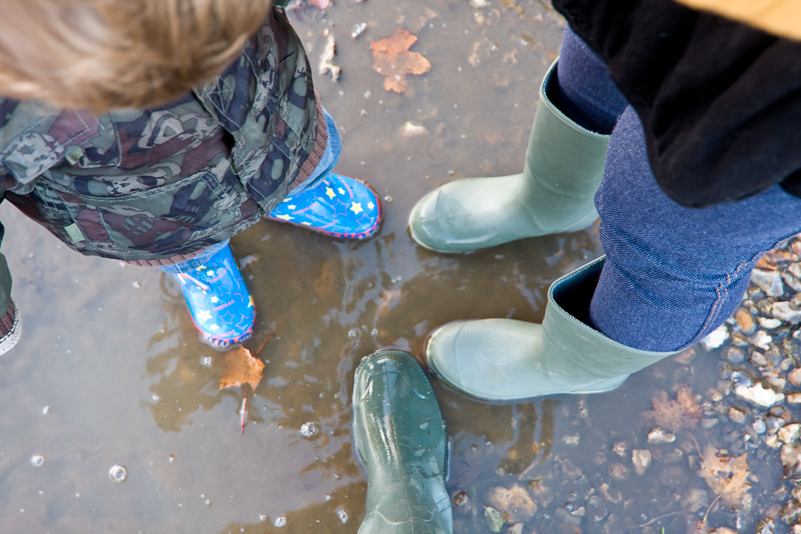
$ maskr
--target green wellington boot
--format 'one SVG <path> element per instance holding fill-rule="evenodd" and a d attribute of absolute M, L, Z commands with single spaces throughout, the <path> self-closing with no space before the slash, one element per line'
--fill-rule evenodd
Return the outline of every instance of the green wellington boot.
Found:
<path fill-rule="evenodd" d="M 555 81 L 556 61 L 545 75 L 540 90 L 538 104 L 528 146 L 523 173 L 500 177 L 460 179 L 443 185 L 422 198 L 411 211 L 409 222 L 411 234 L 415 241 L 425 248 L 447 253 L 461 252 L 493 246 L 523 238 L 580 230 L 592 224 L 598 216 L 594 204 L 594 197 L 602 178 L 610 136 L 592 132 L 581 127 L 556 108 L 547 95 L 547 87 Z"/>
<path fill-rule="evenodd" d="M 368 486 L 365 518 L 359 529 L 359 534 L 452 534 L 452 511 L 449 496 L 444 485 L 448 453 L 445 426 L 436 397 L 422 368 L 410 354 L 401 351 L 387 350 L 377 352 L 363 359 L 355 372 L 353 399 L 353 430 L 357 451 L 368 472 Z"/>
<path fill-rule="evenodd" d="M 631 374 L 676 352 L 654 352 L 632 349 L 612 340 L 583 322 L 605 259 L 601 257 L 555 281 L 550 287 L 543 325 L 508 319 L 486 319 L 451 323 L 434 330 L 427 344 L 426 355 L 430 367 L 450 386 L 480 399 L 499 401 L 515 401 L 544 395 L 570 393 L 597 393 L 613 389 L 621 385 Z"/>

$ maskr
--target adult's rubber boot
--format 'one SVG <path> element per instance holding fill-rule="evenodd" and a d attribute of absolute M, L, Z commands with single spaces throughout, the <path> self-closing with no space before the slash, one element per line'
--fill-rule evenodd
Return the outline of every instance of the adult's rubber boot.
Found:
<path fill-rule="evenodd" d="M 446 430 L 436 397 L 422 368 L 410 354 L 401 351 L 388 350 L 377 352 L 363 359 L 355 372 L 353 399 L 353 431 L 358 454 L 368 471 L 366 514 L 358 534 L 452 534 L 452 512 L 450 500 L 444 484 L 448 458 Z"/>
<path fill-rule="evenodd" d="M 594 204 L 594 196 L 602 179 L 610 136 L 588 131 L 570 119 L 555 106 L 548 97 L 548 87 L 556 82 L 556 61 L 546 74 L 540 88 L 538 104 L 527 150 L 524 171 L 520 174 L 498 177 L 460 179 L 446 184 L 428 194 L 417 203 L 410 215 L 409 224 L 412 238 L 423 247 L 445 253 L 461 252 L 494 246 L 519 239 L 563 232 L 576 231 L 590 226 L 598 217 Z"/>
<path fill-rule="evenodd" d="M 480 399 L 496 401 L 515 401 L 545 395 L 572 393 L 597 393 L 611 390 L 621 385 L 631 374 L 676 352 L 652 352 L 630 348 L 611 339 L 586 324 L 589 305 L 605 259 L 601 257 L 555 281 L 549 289 L 545 315 L 542 325 L 509 319 L 487 319 L 449 323 L 432 332 L 426 347 L 426 355 L 430 368 L 451 387 Z"/>

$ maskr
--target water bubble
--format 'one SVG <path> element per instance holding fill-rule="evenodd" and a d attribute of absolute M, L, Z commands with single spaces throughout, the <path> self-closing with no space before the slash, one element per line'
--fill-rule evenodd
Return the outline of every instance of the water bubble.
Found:
<path fill-rule="evenodd" d="M 349 519 L 349 517 L 348 512 L 344 509 L 345 508 L 341 506 L 336 509 L 336 511 L 337 515 L 342 523 L 346 523 Z"/>
<path fill-rule="evenodd" d="M 348 333 L 348 338 L 353 339 L 357 338 L 359 333 L 357 329 L 350 329 Z"/>
<path fill-rule="evenodd" d="M 371 336 L 373 337 L 377 337 L 379 334 L 379 330 L 374 328 L 371 332 Z"/>
<path fill-rule="evenodd" d="M 170 454 L 168 457 L 168 462 L 170 463 L 174 463 L 176 458 L 175 457 L 174 455 Z"/>
<path fill-rule="evenodd" d="M 302 425 L 300 431 L 300 435 L 306 438 L 311 438 L 315 436 L 320 432 L 319 427 L 317 423 L 313 422 L 307 422 Z"/>
<path fill-rule="evenodd" d="M 267 521 L 268 517 L 266 514 L 260 514 L 259 516 L 259 520 L 263 522 L 266 521 Z"/>
<path fill-rule="evenodd" d="M 206 494 L 201 494 L 201 498 L 206 506 L 209 507 L 212 505 L 210 498 L 207 497 Z"/>
<path fill-rule="evenodd" d="M 50 406 L 46 406 L 42 408 L 42 414 L 44 415 L 48 415 L 50 412 Z"/>
<path fill-rule="evenodd" d="M 205 356 L 200 358 L 200 364 L 205 367 L 210 368 L 212 365 L 212 361 L 213 363 L 212 357 L 208 356 Z"/>
<path fill-rule="evenodd" d="M 31 464 L 35 467 L 40 467 L 45 463 L 45 459 L 43 456 L 39 455 L 33 455 L 30 460 Z"/>
<path fill-rule="evenodd" d="M 109 476 L 110 480 L 114 482 L 121 483 L 127 480 L 128 473 L 125 467 L 120 465 L 115 465 L 110 468 L 109 472 Z"/>
<path fill-rule="evenodd" d="M 158 394 L 154 394 L 152 395 L 152 399 L 154 402 L 158 402 L 160 400 L 160 396 Z"/>
<path fill-rule="evenodd" d="M 385 203 L 389 204 L 393 202 L 393 200 L 392 196 L 388 195 L 386 195 L 383 200 L 384 200 Z"/>
<path fill-rule="evenodd" d="M 279 528 L 284 527 L 287 523 L 287 519 L 285 516 L 281 516 L 275 519 L 274 525 Z"/>
<path fill-rule="evenodd" d="M 331 501 L 333 498 L 332 494 L 326 493 L 324 497 L 326 502 Z"/>

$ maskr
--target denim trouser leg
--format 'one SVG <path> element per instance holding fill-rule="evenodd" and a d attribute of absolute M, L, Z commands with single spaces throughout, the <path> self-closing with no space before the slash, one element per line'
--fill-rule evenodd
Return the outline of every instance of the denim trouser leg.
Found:
<path fill-rule="evenodd" d="M 801 230 L 801 200 L 776 186 L 744 200 L 701 209 L 685 208 L 670 199 L 659 187 L 649 165 L 643 128 L 637 114 L 629 107 L 618 122 L 611 138 L 604 179 L 596 196 L 596 204 L 601 218 L 600 235 L 607 259 L 591 303 L 590 314 L 592 325 L 613 339 L 633 348 L 655 351 L 672 351 L 695 344 L 734 313 L 748 286 L 751 272 L 761 255 Z"/>
<path fill-rule="evenodd" d="M 659 187 L 649 165 L 643 128 L 638 116 L 626 102 L 608 75 L 605 64 L 587 45 L 568 29 L 565 33 L 558 67 L 559 107 L 583 126 L 601 132 L 614 125 L 604 177 L 596 198 L 596 206 L 601 217 L 600 236 L 607 259 L 590 306 L 590 321 L 593 326 L 614 340 L 634 348 L 653 351 L 672 351 L 694 344 L 726 320 L 735 310 L 748 286 L 751 271 L 761 255 L 783 240 L 801 231 L 801 199 L 791 196 L 777 186 L 745 200 L 704 209 L 684 208 L 665 195 Z"/>

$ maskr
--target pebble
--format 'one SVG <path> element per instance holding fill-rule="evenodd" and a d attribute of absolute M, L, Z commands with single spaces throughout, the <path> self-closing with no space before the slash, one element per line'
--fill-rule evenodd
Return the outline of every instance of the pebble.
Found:
<path fill-rule="evenodd" d="M 789 382 L 795 386 L 801 386 L 801 368 L 797 368 L 788 374 L 788 378 Z"/>
<path fill-rule="evenodd" d="M 770 318 L 760 317 L 758 320 L 759 326 L 766 329 L 771 330 L 775 329 L 779 327 L 783 324 L 783 320 L 776 318 Z"/>
<path fill-rule="evenodd" d="M 781 441 L 785 443 L 791 443 L 798 440 L 801 435 L 801 424 L 796 423 L 792 423 L 786 425 L 778 430 L 778 436 Z"/>
<path fill-rule="evenodd" d="M 790 302 L 782 301 L 771 304 L 770 314 L 775 318 L 784 322 L 792 324 L 801 323 L 801 310 L 795 309 Z"/>
<path fill-rule="evenodd" d="M 752 315 L 745 308 L 739 308 L 735 311 L 734 318 L 740 328 L 742 332 L 748 335 L 752 334 L 757 328 L 757 324 Z"/>
<path fill-rule="evenodd" d="M 533 517 L 537 510 L 537 506 L 527 491 L 522 487 L 518 485 L 514 485 L 509 489 L 500 486 L 492 488 L 488 499 L 489 503 L 503 514 L 505 519 L 509 522 L 515 523 L 520 521 L 524 522 Z"/>
<path fill-rule="evenodd" d="M 632 452 L 632 462 L 636 475 L 643 475 L 652 462 L 652 455 L 650 451 L 646 449 L 634 449 Z"/>
<path fill-rule="evenodd" d="M 787 402 L 791 404 L 801 404 L 801 393 L 791 393 L 787 395 Z"/>
<path fill-rule="evenodd" d="M 771 344 L 773 340 L 771 336 L 766 332 L 762 330 L 759 330 L 752 336 L 747 340 L 753 345 L 765 351 L 769 350 Z"/>
<path fill-rule="evenodd" d="M 741 348 L 737 347 L 730 347 L 726 352 L 725 357 L 727 361 L 733 364 L 739 364 L 743 362 L 745 358 L 745 352 Z"/>
<path fill-rule="evenodd" d="M 675 434 L 667 432 L 660 428 L 653 428 L 648 434 L 647 439 L 648 443 L 657 444 L 662 444 L 675 442 L 676 438 Z"/>
<path fill-rule="evenodd" d="M 714 349 L 719 348 L 729 337 L 729 332 L 725 325 L 722 325 L 714 330 L 703 339 L 700 343 L 702 347 L 708 351 Z"/>
<path fill-rule="evenodd" d="M 740 408 L 731 407 L 728 413 L 729 419 L 733 422 L 739 424 L 745 423 L 746 415 L 742 410 L 738 409 Z"/>
<path fill-rule="evenodd" d="M 763 384 L 758 384 L 751 386 L 738 385 L 733 389 L 737 396 L 752 403 L 762 407 L 769 407 L 777 405 L 785 400 L 785 395 L 782 393 L 778 393 L 769 388 L 765 388 Z"/>
<path fill-rule="evenodd" d="M 767 296 L 772 297 L 779 297 L 783 295 L 784 291 L 784 285 L 779 271 L 765 271 L 758 269 L 756 269 L 752 272 L 751 281 L 764 291 Z"/>

